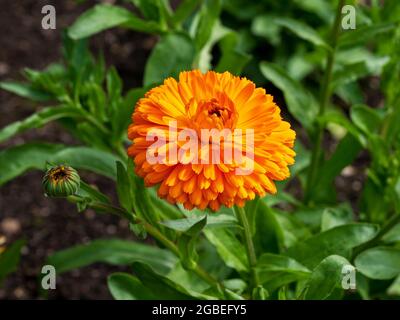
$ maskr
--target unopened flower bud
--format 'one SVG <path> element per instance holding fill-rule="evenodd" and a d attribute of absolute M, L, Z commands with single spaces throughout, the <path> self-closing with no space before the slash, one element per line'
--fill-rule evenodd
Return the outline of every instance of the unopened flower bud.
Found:
<path fill-rule="evenodd" d="M 47 170 L 46 174 L 43 178 L 42 182 L 46 195 L 50 197 L 65 197 L 76 194 L 78 192 L 80 185 L 80 178 L 76 170 L 71 167 L 64 165 L 58 165 Z"/>

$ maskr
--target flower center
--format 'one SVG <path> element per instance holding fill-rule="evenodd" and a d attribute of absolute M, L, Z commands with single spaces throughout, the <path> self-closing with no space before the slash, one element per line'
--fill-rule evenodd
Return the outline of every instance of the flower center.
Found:
<path fill-rule="evenodd" d="M 198 103 L 198 107 L 195 115 L 193 120 L 195 121 L 196 126 L 200 129 L 217 129 L 221 130 L 225 128 L 234 129 L 237 119 L 237 112 L 233 103 L 225 93 L 219 93 L 213 98 L 207 101 L 202 100 Z"/>
<path fill-rule="evenodd" d="M 56 167 L 52 173 L 51 171 L 51 179 L 56 182 L 64 179 L 68 177 L 68 173 L 65 169 L 65 167 Z"/>

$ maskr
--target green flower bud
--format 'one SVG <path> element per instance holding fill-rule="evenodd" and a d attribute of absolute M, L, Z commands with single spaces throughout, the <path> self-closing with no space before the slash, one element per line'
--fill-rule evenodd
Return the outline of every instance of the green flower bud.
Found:
<path fill-rule="evenodd" d="M 76 194 L 80 187 L 80 178 L 76 170 L 71 167 L 63 165 L 58 165 L 47 170 L 46 174 L 43 178 L 42 182 L 46 195 L 50 197 L 65 197 Z"/>

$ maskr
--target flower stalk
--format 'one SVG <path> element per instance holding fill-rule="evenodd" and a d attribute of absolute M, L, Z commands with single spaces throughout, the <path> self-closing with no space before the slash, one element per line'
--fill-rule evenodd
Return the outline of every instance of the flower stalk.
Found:
<path fill-rule="evenodd" d="M 331 97 L 331 83 L 336 53 L 337 43 L 340 31 L 341 11 L 346 0 L 339 0 L 334 23 L 333 25 L 330 40 L 331 38 L 331 50 L 328 51 L 327 56 L 326 69 L 321 86 L 319 106 L 318 119 L 324 115 Z M 312 192 L 312 188 L 314 185 L 321 158 L 324 127 L 320 122 L 316 122 L 316 140 L 313 146 L 311 158 L 311 162 L 308 175 L 304 199 L 306 203 L 310 202 Z"/>
<path fill-rule="evenodd" d="M 245 243 L 246 252 L 248 260 L 250 272 L 251 279 L 250 286 L 250 292 L 253 292 L 253 289 L 259 287 L 259 280 L 258 275 L 256 270 L 257 260 L 256 255 L 249 224 L 245 210 L 241 207 L 235 206 L 234 209 L 240 225 L 243 227 L 243 231 Z"/>

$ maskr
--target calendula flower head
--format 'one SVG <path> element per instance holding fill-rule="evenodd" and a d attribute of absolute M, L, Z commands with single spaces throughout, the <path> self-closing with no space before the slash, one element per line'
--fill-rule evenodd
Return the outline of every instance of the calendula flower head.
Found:
<path fill-rule="evenodd" d="M 42 182 L 46 195 L 50 197 L 65 197 L 76 194 L 79 190 L 80 186 L 80 178 L 76 170 L 69 166 L 63 165 L 57 165 L 49 168 L 43 178 Z"/>
<path fill-rule="evenodd" d="M 173 204 L 179 203 L 189 210 L 195 207 L 202 209 L 209 208 L 216 212 L 222 204 L 229 208 L 234 205 L 243 206 L 247 200 L 251 200 L 258 196 L 276 193 L 275 180 L 285 180 L 289 175 L 288 165 L 294 164 L 295 153 L 293 149 L 295 134 L 289 123 L 282 120 L 279 108 L 263 88 L 256 88 L 255 84 L 248 79 L 235 76 L 228 72 L 220 73 L 210 71 L 204 74 L 197 70 L 179 73 L 179 82 L 172 78 L 166 79 L 163 84 L 150 90 L 137 102 L 128 131 L 128 137 L 133 143 L 128 149 L 128 155 L 134 159 L 136 174 L 144 178 L 145 186 L 158 185 L 158 195 Z"/>

